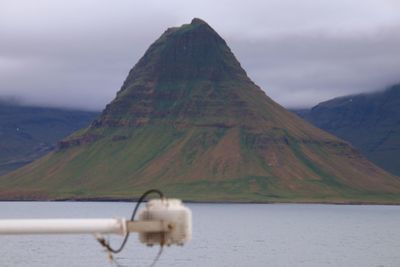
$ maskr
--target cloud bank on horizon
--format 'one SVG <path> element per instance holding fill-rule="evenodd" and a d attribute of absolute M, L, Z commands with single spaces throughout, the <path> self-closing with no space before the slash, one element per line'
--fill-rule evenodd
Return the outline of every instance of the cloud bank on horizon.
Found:
<path fill-rule="evenodd" d="M 0 0 L 0 98 L 18 99 L 26 104 L 100 110 L 113 99 L 130 69 L 144 53 L 148 46 L 168 28 L 190 22 L 193 17 L 198 17 L 208 22 L 227 42 L 251 78 L 274 100 L 287 107 L 307 107 L 333 97 L 381 89 L 400 81 L 400 2 L 396 0 L 316 0 L 220 1 L 204 0 L 200 1 L 160 0 L 138 1 L 123 0 L 117 1 L 95 0 L 62 0 L 58 1 Z"/>

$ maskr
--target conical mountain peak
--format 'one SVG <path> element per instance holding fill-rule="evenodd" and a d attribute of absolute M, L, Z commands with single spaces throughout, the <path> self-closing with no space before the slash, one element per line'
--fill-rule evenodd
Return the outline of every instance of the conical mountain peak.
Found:
<path fill-rule="evenodd" d="M 204 21 L 194 18 L 191 23 L 167 30 L 158 40 L 154 42 L 130 72 L 117 96 L 90 127 L 82 130 L 60 142 L 59 150 L 11 174 L 0 179 L 0 195 L 7 199 L 40 197 L 47 196 L 52 199 L 79 198 L 130 198 L 149 188 L 159 188 L 171 196 L 194 200 L 221 201 L 267 201 L 290 202 L 296 201 L 317 202 L 348 202 L 385 201 L 400 203 L 400 180 L 373 165 L 347 143 L 308 124 L 273 101 L 249 79 L 223 39 Z"/>
<path fill-rule="evenodd" d="M 190 24 L 185 24 L 179 27 L 169 29 L 155 42 L 150 47 L 142 58 L 131 72 L 127 80 L 129 82 L 138 76 L 142 76 L 146 74 L 150 75 L 152 80 L 156 79 L 160 81 L 197 80 L 203 79 L 216 81 L 227 79 L 234 79 L 246 77 L 246 74 L 224 40 L 206 23 L 200 19 L 194 18 Z"/>
<path fill-rule="evenodd" d="M 192 123 L 199 121 L 204 124 L 222 123 L 228 114 L 249 114 L 244 100 L 240 99 L 237 90 L 241 90 L 237 85 L 244 84 L 253 84 L 224 40 L 205 22 L 196 18 L 190 23 L 174 28 L 170 28 L 162 34 L 160 38 L 153 43 L 130 72 L 115 100 L 109 105 L 103 113 L 102 118 L 94 123 L 96 127 L 100 125 L 138 125 L 150 122 L 156 119 L 167 118 L 171 121 L 182 123 L 190 121 Z M 237 83 L 235 88 L 229 87 L 233 83 Z M 238 121 L 238 118 L 231 118 L 227 120 Z M 212 116 L 204 116 L 206 112 Z"/>
<path fill-rule="evenodd" d="M 197 25 L 195 24 L 202 25 L 208 25 L 205 21 L 199 18 L 193 18 L 191 22 L 192 25 Z"/>

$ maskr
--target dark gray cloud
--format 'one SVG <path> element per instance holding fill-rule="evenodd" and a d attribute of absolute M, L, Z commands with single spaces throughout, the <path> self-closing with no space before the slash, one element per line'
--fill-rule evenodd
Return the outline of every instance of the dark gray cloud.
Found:
<path fill-rule="evenodd" d="M 224 37 L 250 76 L 277 102 L 290 107 L 308 106 L 335 96 L 375 90 L 400 80 L 400 6 L 396 0 L 341 0 L 333 1 L 325 0 L 214 1 L 210 0 L 196 1 L 121 1 L 86 0 L 44 1 L 0 0 L 0 97 L 16 97 L 25 102 L 33 104 L 92 109 L 100 109 L 115 96 L 129 70 L 137 61 L 151 43 L 168 27 L 190 22 L 192 17 L 202 17 Z"/>
<path fill-rule="evenodd" d="M 279 38 L 267 38 L 253 43 L 245 40 L 232 40 L 233 47 L 238 51 L 242 63 L 256 83 L 261 84 L 266 92 L 281 104 L 291 107 L 306 107 L 325 99 L 329 99 L 338 96 L 378 90 L 390 85 L 400 82 L 400 27 L 383 28 L 379 32 L 367 34 L 354 34 L 350 36 L 337 36 L 320 33 L 284 36 Z"/>

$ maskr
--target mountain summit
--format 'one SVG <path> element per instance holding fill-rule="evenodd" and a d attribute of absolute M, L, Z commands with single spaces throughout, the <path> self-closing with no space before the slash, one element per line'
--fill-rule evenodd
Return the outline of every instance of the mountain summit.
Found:
<path fill-rule="evenodd" d="M 229 85 L 239 82 L 253 84 L 248 77 L 225 42 L 210 26 L 200 19 L 193 19 L 192 23 L 176 28 L 170 28 L 154 43 L 150 47 L 144 55 L 130 72 L 115 100 L 107 106 L 101 118 L 94 123 L 96 127 L 106 126 L 127 125 L 135 126 L 149 123 L 155 120 L 159 123 L 179 122 L 184 123 L 227 123 L 227 116 L 229 120 L 237 119 L 229 114 L 240 113 L 245 103 L 238 98 L 233 87 Z"/>
<path fill-rule="evenodd" d="M 400 180 L 372 164 L 347 143 L 312 126 L 273 101 L 256 85 L 249 78 L 223 39 L 206 23 L 206 22 L 194 18 L 191 23 L 167 30 L 150 47 L 130 72 L 116 97 L 90 126 L 59 142 L 59 150 L 19 170 L 0 179 L 0 195 L 4 198 L 130 198 L 149 188 L 160 188 L 170 195 L 192 200 L 219 201 L 249 201 L 374 202 L 400 202 Z"/>

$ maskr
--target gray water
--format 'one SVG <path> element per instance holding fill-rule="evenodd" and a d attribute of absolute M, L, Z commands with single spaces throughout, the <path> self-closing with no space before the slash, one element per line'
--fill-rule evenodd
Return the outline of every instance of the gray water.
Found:
<path fill-rule="evenodd" d="M 166 247 L 156 266 L 275 266 L 355 266 L 396 267 L 400 266 L 400 206 L 372 206 L 277 204 L 273 205 L 261 204 L 189 204 L 193 214 L 193 240 L 183 247 Z M 21 266 L 42 267 L 46 266 L 67 267 L 81 266 L 90 267 L 114 266 L 107 259 L 107 255 L 92 236 L 77 235 L 75 236 L 0 236 L 1 247 L 0 252 L 0 266 Z M 53 202 L 0 202 L 0 218 L 80 218 L 129 217 L 133 203 Z M 158 251 L 158 247 L 148 248 L 138 243 L 137 236 L 132 235 L 125 250 L 116 258 L 121 266 L 148 266 Z M 120 240 L 116 237 L 111 237 L 111 243 L 116 246 Z"/>

